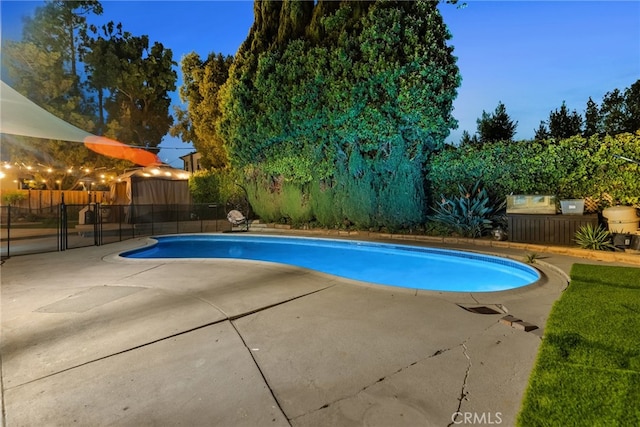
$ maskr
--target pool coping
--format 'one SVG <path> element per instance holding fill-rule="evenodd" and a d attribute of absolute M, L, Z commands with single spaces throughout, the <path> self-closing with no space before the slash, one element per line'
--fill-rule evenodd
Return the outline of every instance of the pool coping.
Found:
<path fill-rule="evenodd" d="M 404 234 L 359 230 L 342 230 L 313 228 L 305 229 L 300 229 L 281 224 L 268 224 L 264 227 L 258 227 L 250 228 L 250 233 L 280 234 L 324 235 L 328 236 L 349 237 L 369 239 L 380 239 L 401 240 L 436 243 L 441 244 L 454 244 L 505 249 L 514 249 L 542 253 L 548 253 L 568 256 L 603 262 L 616 262 L 640 266 L 640 251 L 628 250 L 624 252 L 620 251 L 603 251 L 584 249 L 576 247 L 513 242 L 506 240 L 502 241 L 485 238 L 470 238 L 450 236 L 435 236 L 419 234 Z"/>

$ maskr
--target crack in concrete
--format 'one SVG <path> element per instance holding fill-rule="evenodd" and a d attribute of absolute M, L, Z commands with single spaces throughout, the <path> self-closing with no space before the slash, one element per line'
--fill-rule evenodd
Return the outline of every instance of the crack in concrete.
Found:
<path fill-rule="evenodd" d="M 224 311 L 217 307 L 215 307 L 224 314 L 247 350 L 263 380 L 263 381 L 270 393 L 282 415 L 286 419 L 288 424 L 291 426 L 291 420 L 282 406 L 266 376 L 256 358 L 254 353 L 237 327 L 234 321 L 271 308 L 289 303 L 296 300 L 325 290 L 334 287 L 336 284 L 331 284 L 322 288 L 276 303 L 247 312 L 232 316 L 227 315 Z"/>
<path fill-rule="evenodd" d="M 3 372 L 2 359 L 2 355 L 0 352 L 0 401 L 1 409 L 0 426 L 6 426 L 6 416 L 4 391 L 5 391 L 4 385 Z"/>
<path fill-rule="evenodd" d="M 456 421 L 461 414 L 461 409 L 463 401 L 467 399 L 468 393 L 467 388 L 467 384 L 472 365 L 471 359 L 467 351 L 468 349 L 465 343 L 462 342 L 463 354 L 468 360 L 467 368 L 465 372 L 461 388 L 460 395 L 458 399 L 458 405 L 454 413 L 451 423 L 449 423 L 447 427 L 451 427 L 455 424 L 457 424 Z"/>
<path fill-rule="evenodd" d="M 298 296 L 247 312 L 231 316 L 215 304 L 196 296 L 190 296 L 193 298 L 209 305 L 220 311 L 226 318 L 204 324 L 147 342 L 78 364 L 28 381 L 5 389 L 3 382 L 3 378 L 0 370 L 0 386 L 2 387 L 1 412 L 0 418 L 2 422 L 0 426 L 4 425 L 5 418 L 4 403 L 4 391 L 23 386 L 27 384 L 33 383 L 49 377 L 55 376 L 68 371 L 135 350 L 169 339 L 217 324 L 227 322 L 231 325 L 247 350 L 270 393 L 287 422 L 291 425 L 290 419 L 282 407 L 253 353 L 240 332 L 234 323 L 235 320 L 311 295 L 336 286 L 334 283 L 324 287 Z M 0 357 L 0 368 L 2 366 Z M 155 266 L 150 269 L 159 267 Z"/>
<path fill-rule="evenodd" d="M 296 300 L 318 293 L 336 286 L 335 284 L 331 284 L 322 288 L 299 295 L 294 297 L 252 310 L 242 313 L 231 316 L 227 316 L 229 320 L 233 321 L 253 314 L 273 308 L 278 306 L 283 305 Z M 220 310 L 226 315 L 227 315 L 224 311 Z"/>
<path fill-rule="evenodd" d="M 467 394 L 466 390 L 467 382 L 471 369 L 472 363 L 467 351 L 468 350 L 466 343 L 473 337 L 468 337 L 462 341 L 462 343 L 453 347 L 436 350 L 433 354 L 422 358 L 396 370 L 390 374 L 384 376 L 370 384 L 366 385 L 356 392 L 352 394 L 327 403 L 318 408 L 297 416 L 290 420 L 294 420 L 307 415 L 329 407 L 341 401 L 349 399 L 359 394 L 373 386 L 421 362 L 440 355 L 459 347 L 463 347 L 463 353 L 469 362 L 464 375 L 460 398 L 458 400 L 458 412 L 462 405 L 462 401 L 466 399 Z M 488 326 L 481 331 L 480 335 L 497 325 L 497 323 Z M 450 427 L 453 423 L 448 426 Z"/>
<path fill-rule="evenodd" d="M 253 361 L 255 366 L 263 380 L 264 383 L 269 391 L 277 406 L 280 411 L 286 420 L 289 426 L 292 425 L 289 418 L 283 408 L 274 391 L 255 357 L 254 353 L 248 345 L 244 338 L 232 320 L 229 320 L 229 322 L 242 342 L 249 354 Z"/>
<path fill-rule="evenodd" d="M 330 402 L 326 403 L 320 407 L 299 415 L 290 420 L 295 420 L 299 418 L 329 407 L 337 403 L 351 398 L 363 392 L 377 384 L 384 381 L 389 378 L 398 374 L 421 362 L 443 354 L 451 350 L 453 348 L 437 349 L 433 354 L 422 358 L 398 369 L 397 370 L 378 379 L 372 383 L 366 385 L 354 393 L 350 395 L 342 397 Z"/>
<path fill-rule="evenodd" d="M 222 319 L 206 323 L 202 325 L 196 326 L 183 331 L 177 332 L 173 334 L 159 338 L 128 348 L 103 356 L 77 364 L 43 376 L 18 384 L 12 386 L 4 390 L 9 390 L 39 381 L 43 379 L 55 376 L 75 369 L 81 367 L 116 356 L 130 352 L 145 347 L 192 332 L 217 324 L 228 321 L 228 319 Z"/>

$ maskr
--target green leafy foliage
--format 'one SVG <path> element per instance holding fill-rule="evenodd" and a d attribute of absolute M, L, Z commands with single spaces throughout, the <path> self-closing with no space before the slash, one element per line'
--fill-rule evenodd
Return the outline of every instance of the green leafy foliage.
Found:
<path fill-rule="evenodd" d="M 218 91 L 221 115 L 215 126 L 224 140 L 232 166 L 242 172 L 256 213 L 273 218 L 282 217 L 293 223 L 310 220 L 325 226 L 353 225 L 363 228 L 384 226 L 403 227 L 418 224 L 425 219 L 424 165 L 428 154 L 441 147 L 450 130 L 456 123 L 451 114 L 453 101 L 460 78 L 451 47 L 446 44 L 450 37 L 434 2 L 286 2 L 256 2 L 254 9 L 256 19 L 247 39 L 241 47 L 229 71 L 228 81 Z M 297 210 L 290 205 L 297 200 L 302 204 Z"/>
<path fill-rule="evenodd" d="M 232 197 L 237 196 L 245 197 L 243 190 L 236 184 L 238 176 L 229 170 L 216 169 L 214 170 L 198 171 L 191 175 L 188 183 L 190 192 L 195 203 L 200 203 L 217 202 L 224 203 Z"/>
<path fill-rule="evenodd" d="M 582 249 L 601 250 L 614 250 L 615 246 L 611 242 L 611 234 L 600 225 L 595 227 L 590 224 L 581 227 L 575 234 L 575 241 Z"/>
<path fill-rule="evenodd" d="M 180 136 L 184 142 L 192 142 L 197 151 L 202 154 L 202 167 L 224 168 L 229 165 L 228 156 L 216 124 L 221 114 L 219 99 L 221 86 L 227 81 L 230 66 L 233 62 L 233 57 L 219 54 L 210 54 L 204 62 L 196 53 L 191 53 L 182 58 L 181 65 L 184 82 L 180 89 L 180 99 L 188 105 L 187 109 L 175 108 L 177 122 L 170 130 L 171 136 Z"/>
<path fill-rule="evenodd" d="M 488 233 L 492 228 L 494 219 L 500 210 L 504 208 L 504 203 L 500 204 L 496 204 L 492 202 L 486 190 L 480 187 L 480 183 L 478 181 L 472 188 L 468 190 L 462 185 L 458 185 L 459 193 L 459 197 L 453 197 L 449 199 L 442 195 L 441 201 L 432 209 L 436 212 L 429 218 L 447 225 L 454 231 L 465 237 L 479 237 Z"/>
<path fill-rule="evenodd" d="M 27 197 L 26 193 L 16 191 L 13 191 L 9 192 L 4 192 L 2 195 L 2 201 L 7 204 L 11 205 L 26 199 Z"/>
<path fill-rule="evenodd" d="M 480 180 L 488 184 L 486 188 L 492 198 L 503 199 L 510 194 L 550 194 L 569 199 L 590 197 L 599 201 L 602 208 L 613 204 L 640 205 L 640 166 L 613 156 L 617 155 L 640 160 L 640 133 L 632 134 L 627 133 L 614 136 L 593 136 L 589 138 L 577 136 L 554 142 L 523 141 L 486 144 L 481 147 L 470 145 L 443 150 L 431 156 L 428 166 L 427 178 L 431 194 L 451 194 L 457 191 L 459 183 L 469 185 Z"/>

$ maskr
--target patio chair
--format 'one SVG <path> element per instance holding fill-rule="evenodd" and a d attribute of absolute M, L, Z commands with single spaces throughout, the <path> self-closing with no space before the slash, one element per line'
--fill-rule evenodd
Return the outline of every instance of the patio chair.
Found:
<path fill-rule="evenodd" d="M 227 220 L 231 223 L 233 227 L 241 227 L 240 231 L 249 231 L 249 218 L 248 220 L 249 212 L 249 204 L 246 198 L 240 197 L 232 197 L 227 203 Z"/>
<path fill-rule="evenodd" d="M 248 231 L 249 223 L 247 217 L 239 211 L 235 209 L 228 212 L 227 217 L 228 221 L 233 225 L 231 226 L 239 227 L 244 226 L 244 231 Z"/>

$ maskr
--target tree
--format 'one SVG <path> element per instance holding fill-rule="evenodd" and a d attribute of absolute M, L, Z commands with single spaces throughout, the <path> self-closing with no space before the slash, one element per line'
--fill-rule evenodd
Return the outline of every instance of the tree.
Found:
<path fill-rule="evenodd" d="M 564 100 L 559 110 L 557 109 L 550 112 L 549 121 L 548 120 L 550 136 L 556 140 L 560 140 L 568 138 L 572 136 L 579 135 L 581 131 L 582 120 L 579 114 L 574 109 L 572 113 L 569 113 Z"/>
<path fill-rule="evenodd" d="M 605 93 L 601 107 L 601 112 L 603 119 L 604 132 L 610 136 L 625 132 L 626 128 L 627 116 L 625 109 L 625 99 L 623 93 L 617 88 L 612 91 Z"/>
<path fill-rule="evenodd" d="M 218 126 L 233 165 L 245 173 L 254 209 L 262 216 L 276 219 L 307 220 L 315 218 L 322 224 L 352 223 L 362 227 L 412 225 L 423 221 L 425 213 L 424 172 L 428 154 L 444 146 L 444 140 L 456 123 L 451 114 L 460 78 L 451 47 L 446 44 L 450 37 L 435 3 L 427 1 L 408 2 L 392 1 L 331 3 L 322 0 L 316 2 L 256 2 L 254 8 L 255 22 L 236 56 L 220 95 L 222 115 Z"/>
<path fill-rule="evenodd" d="M 152 147 L 157 146 L 171 124 L 172 118 L 168 112 L 170 100 L 167 94 L 175 89 L 176 74 L 173 70 L 172 52 L 156 42 L 151 48 L 147 36 L 135 37 L 111 23 L 104 27 L 101 36 L 91 40 L 87 26 L 87 14 L 102 14 L 102 7 L 98 1 L 52 1 L 37 9 L 34 17 L 26 20 L 22 42 L 3 42 L 2 62 L 11 77 L 12 87 L 54 115 L 86 131 L 103 133 L 127 143 Z M 41 163 L 59 170 L 79 170 L 86 166 L 124 169 L 132 163 L 100 156 L 79 143 L 30 138 L 14 137 L 2 140 L 8 144 L 13 160 L 30 164 Z M 79 64 L 84 64 L 89 85 L 85 85 L 78 70 Z M 99 94 L 98 119 L 91 95 L 93 89 Z M 103 106 L 103 93 L 108 96 Z M 50 175 L 44 175 L 50 181 Z"/>
<path fill-rule="evenodd" d="M 100 15 L 103 11 L 102 6 L 98 0 L 70 1 L 57 0 L 48 2 L 43 6 L 37 8 L 33 18 L 25 18 L 23 33 L 23 41 L 33 43 L 48 52 L 59 52 L 61 63 L 68 68 L 71 75 L 74 79 L 74 92 L 79 91 L 80 76 L 77 70 L 77 65 L 81 55 L 87 28 L 86 17 L 91 14 Z"/>
<path fill-rule="evenodd" d="M 535 130 L 534 140 L 537 141 L 543 141 L 547 140 L 551 138 L 551 135 L 544 121 L 540 121 L 539 127 Z"/>
<path fill-rule="evenodd" d="M 625 109 L 627 114 L 627 118 L 625 124 L 625 130 L 630 133 L 634 133 L 640 129 L 640 78 L 628 88 L 625 91 Z"/>
<path fill-rule="evenodd" d="M 602 118 L 598 105 L 589 97 L 586 107 L 585 114 L 585 126 L 583 136 L 587 137 L 601 134 L 603 129 Z"/>
<path fill-rule="evenodd" d="M 604 96 L 601 108 L 601 113 L 603 120 L 604 132 L 609 135 L 614 135 L 627 132 L 633 133 L 640 129 L 640 80 L 638 80 L 623 92 L 618 89 L 608 92 Z"/>
<path fill-rule="evenodd" d="M 202 165 L 206 168 L 212 167 L 218 169 L 228 167 L 228 160 L 221 136 L 216 126 L 221 114 L 219 107 L 219 95 L 220 89 L 227 79 L 229 74 L 229 69 L 233 62 L 233 57 L 211 53 L 205 61 L 201 61 L 199 56 L 195 53 L 190 53 L 182 59 L 183 84 L 180 89 L 181 102 L 188 104 L 186 110 L 176 107 L 175 112 L 179 122 L 170 129 L 171 136 L 180 136 L 184 142 L 192 142 L 197 151 L 202 154 Z"/>
<path fill-rule="evenodd" d="M 472 145 L 477 144 L 479 143 L 478 139 L 476 135 L 471 136 L 467 130 L 463 131 L 459 145 L 462 146 Z"/>
<path fill-rule="evenodd" d="M 98 114 L 99 118 L 97 128 L 97 133 L 103 136 L 106 121 L 105 114 L 105 94 L 109 88 L 114 86 L 120 69 L 120 60 L 118 56 L 116 39 L 124 37 L 121 23 L 116 24 L 112 21 L 99 28 L 95 26 L 89 27 L 92 35 L 87 37 L 87 44 L 84 50 L 84 61 L 87 78 L 87 83 L 88 87 L 96 91 L 98 100 L 97 105 Z"/>
<path fill-rule="evenodd" d="M 481 144 L 500 141 L 512 141 L 517 126 L 517 122 L 513 122 L 510 118 L 503 103 L 499 102 L 493 114 L 483 111 L 481 119 L 477 119 L 477 133 L 479 136 L 479 141 Z"/>
<path fill-rule="evenodd" d="M 13 88 L 52 114 L 82 129 L 89 131 L 94 131 L 95 119 L 93 105 L 81 90 L 75 68 L 80 40 L 78 36 L 84 24 L 84 16 L 73 17 L 74 11 L 79 7 L 79 12 L 84 14 L 90 11 L 102 12 L 97 2 L 51 2 L 36 10 L 35 18 L 26 20 L 22 42 L 9 41 L 3 42 L 2 62 Z M 61 188 L 72 188 L 78 185 L 80 167 L 89 164 L 93 166 L 108 166 L 110 162 L 87 149 L 83 144 L 71 142 L 15 136 L 3 137 L 3 149 L 14 162 L 30 165 L 40 164 L 57 171 L 66 171 L 73 166 L 72 173 L 63 172 L 56 176 L 49 172 L 39 175 L 33 172 L 39 183 L 45 182 L 48 188 L 56 188 L 55 181 L 61 181 Z"/>
<path fill-rule="evenodd" d="M 108 34 L 108 39 L 97 39 L 90 45 L 97 51 L 87 55 L 87 62 L 90 69 L 101 70 L 110 67 L 107 72 L 100 72 L 92 82 L 96 89 L 105 90 L 109 93 L 104 102 L 104 109 L 107 113 L 105 135 L 125 143 L 143 147 L 155 152 L 163 137 L 168 131 L 173 122 L 173 118 L 169 113 L 170 99 L 168 94 L 176 89 L 177 74 L 172 67 L 177 64 L 172 60 L 172 50 L 166 49 L 161 43 L 155 42 L 150 48 L 148 36 L 134 36 L 127 32 L 116 31 Z"/>

